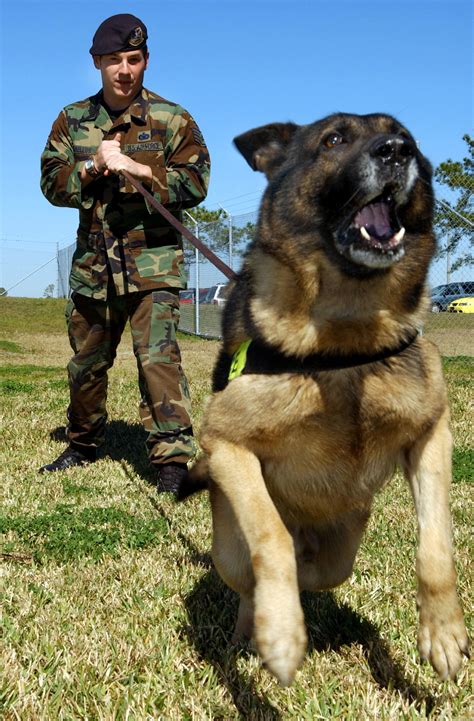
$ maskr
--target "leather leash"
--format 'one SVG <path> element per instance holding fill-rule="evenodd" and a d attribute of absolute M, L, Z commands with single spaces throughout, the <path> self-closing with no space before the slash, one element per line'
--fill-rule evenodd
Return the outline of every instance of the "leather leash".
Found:
<path fill-rule="evenodd" d="M 185 226 L 170 213 L 162 204 L 158 202 L 150 192 L 137 180 L 127 171 L 122 170 L 121 173 L 135 188 L 139 192 L 147 199 L 150 204 L 194 246 L 229 279 L 235 278 L 236 273 L 215 254 Z"/>

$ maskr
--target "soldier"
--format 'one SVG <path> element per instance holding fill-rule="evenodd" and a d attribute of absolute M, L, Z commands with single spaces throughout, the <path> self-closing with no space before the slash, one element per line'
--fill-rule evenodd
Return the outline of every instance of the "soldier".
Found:
<path fill-rule="evenodd" d="M 79 209 L 79 228 L 70 277 L 71 297 L 66 312 L 69 338 L 74 354 L 68 365 L 70 396 L 67 433 L 69 445 L 54 462 L 40 467 L 42 473 L 93 462 L 104 439 L 106 416 L 107 372 L 112 365 L 125 324 L 130 321 L 141 395 L 140 414 L 145 430 L 150 461 L 157 470 L 157 489 L 176 493 L 189 462 L 195 454 L 188 385 L 182 369 L 176 334 L 179 317 L 179 290 L 185 286 L 181 236 L 120 173 L 124 169 L 141 182 L 180 219 L 180 210 L 198 205 L 206 196 L 210 169 L 209 154 L 198 126 L 187 111 L 142 87 L 148 61 L 147 30 L 142 21 L 130 14 L 117 14 L 105 20 L 96 31 L 90 53 L 103 81 L 100 93 L 64 108 L 54 123 L 41 159 L 41 189 L 53 205 L 72 207 Z"/>

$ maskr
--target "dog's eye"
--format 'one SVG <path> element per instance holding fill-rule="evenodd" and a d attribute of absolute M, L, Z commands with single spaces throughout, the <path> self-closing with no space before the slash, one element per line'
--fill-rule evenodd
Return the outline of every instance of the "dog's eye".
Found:
<path fill-rule="evenodd" d="M 399 136 L 403 139 L 405 140 L 412 141 L 412 138 L 410 134 L 406 131 L 403 130 L 399 132 Z"/>
<path fill-rule="evenodd" d="M 327 148 L 331 148 L 341 144 L 344 143 L 344 139 L 342 135 L 340 133 L 334 132 L 328 135 L 324 140 L 324 144 Z"/>

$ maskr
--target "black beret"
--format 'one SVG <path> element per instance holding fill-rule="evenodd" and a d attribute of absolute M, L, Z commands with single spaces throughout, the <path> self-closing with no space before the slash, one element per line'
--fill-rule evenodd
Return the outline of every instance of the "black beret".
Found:
<path fill-rule="evenodd" d="M 132 14 L 118 14 L 110 17 L 101 23 L 96 32 L 93 38 L 93 44 L 89 51 L 91 55 L 103 55 L 117 52 L 135 50 L 140 49 L 145 46 L 147 38 L 147 29 L 143 22 Z"/>

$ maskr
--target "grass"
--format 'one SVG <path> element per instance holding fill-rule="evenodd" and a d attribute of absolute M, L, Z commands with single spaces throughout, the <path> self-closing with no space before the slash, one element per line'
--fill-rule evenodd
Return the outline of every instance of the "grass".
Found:
<path fill-rule="evenodd" d="M 34 514 L 21 514 L 12 517 L 0 515 L 0 532 L 15 538 L 16 542 L 5 545 L 4 552 L 16 553 L 33 549 L 33 559 L 40 564 L 44 564 L 51 560 L 62 562 L 73 561 L 82 557 L 87 557 L 96 561 L 105 556 L 117 557 L 123 548 L 143 548 L 163 541 L 166 536 L 167 524 L 163 518 L 146 520 L 117 507 L 89 507 L 78 510 L 75 502 L 56 504 L 51 511 Z M 87 491 L 87 487 L 76 486 L 76 492 Z"/>
<path fill-rule="evenodd" d="M 2 338 L 9 341 L 14 334 L 18 333 L 19 329 L 36 329 L 36 333 L 63 333 L 65 327 L 64 312 L 67 300 L 50 298 L 42 299 L 31 299 L 3 296 L 0 300 Z M 28 317 L 24 316 L 27 307 Z"/>
<path fill-rule="evenodd" d="M 11 353 L 20 354 L 23 352 L 21 346 L 17 343 L 11 341 L 5 340 L 0 340 L 0 350 L 7 353 Z"/>
<path fill-rule="evenodd" d="M 124 336 L 110 380 L 106 453 L 96 464 L 49 476 L 39 476 L 36 469 L 63 450 L 64 413 L 68 397 L 64 368 L 70 355 L 62 317 L 64 301 L 0 299 L 0 476 L 2 498 L 0 524 L 4 539 L 0 557 L 3 577 L 0 715 L 9 721 L 209 720 L 346 719 L 468 719 L 473 717 L 472 676 L 466 663 L 457 682 L 438 683 L 429 667 L 419 665 L 416 648 L 417 623 L 414 566 L 416 524 L 409 491 L 399 475 L 375 500 L 374 511 L 350 580 L 332 593 L 302 594 L 310 642 L 304 664 L 290 689 L 280 688 L 249 649 L 229 644 L 237 605 L 235 594 L 223 585 L 210 561 L 211 523 L 208 501 L 204 494 L 180 505 L 155 493 L 144 447 L 144 434 L 137 420 L 138 390 L 130 341 Z M 469 587 L 472 552 L 471 484 L 473 473 L 471 404 L 473 357 L 467 356 L 443 359 L 451 403 L 455 453 L 451 502 L 460 596 L 472 629 L 472 605 Z M 218 343 L 182 337 L 181 345 L 199 426 L 203 405 L 210 391 L 209 379 Z M 14 319 L 3 312 L 7 300 Z"/>

